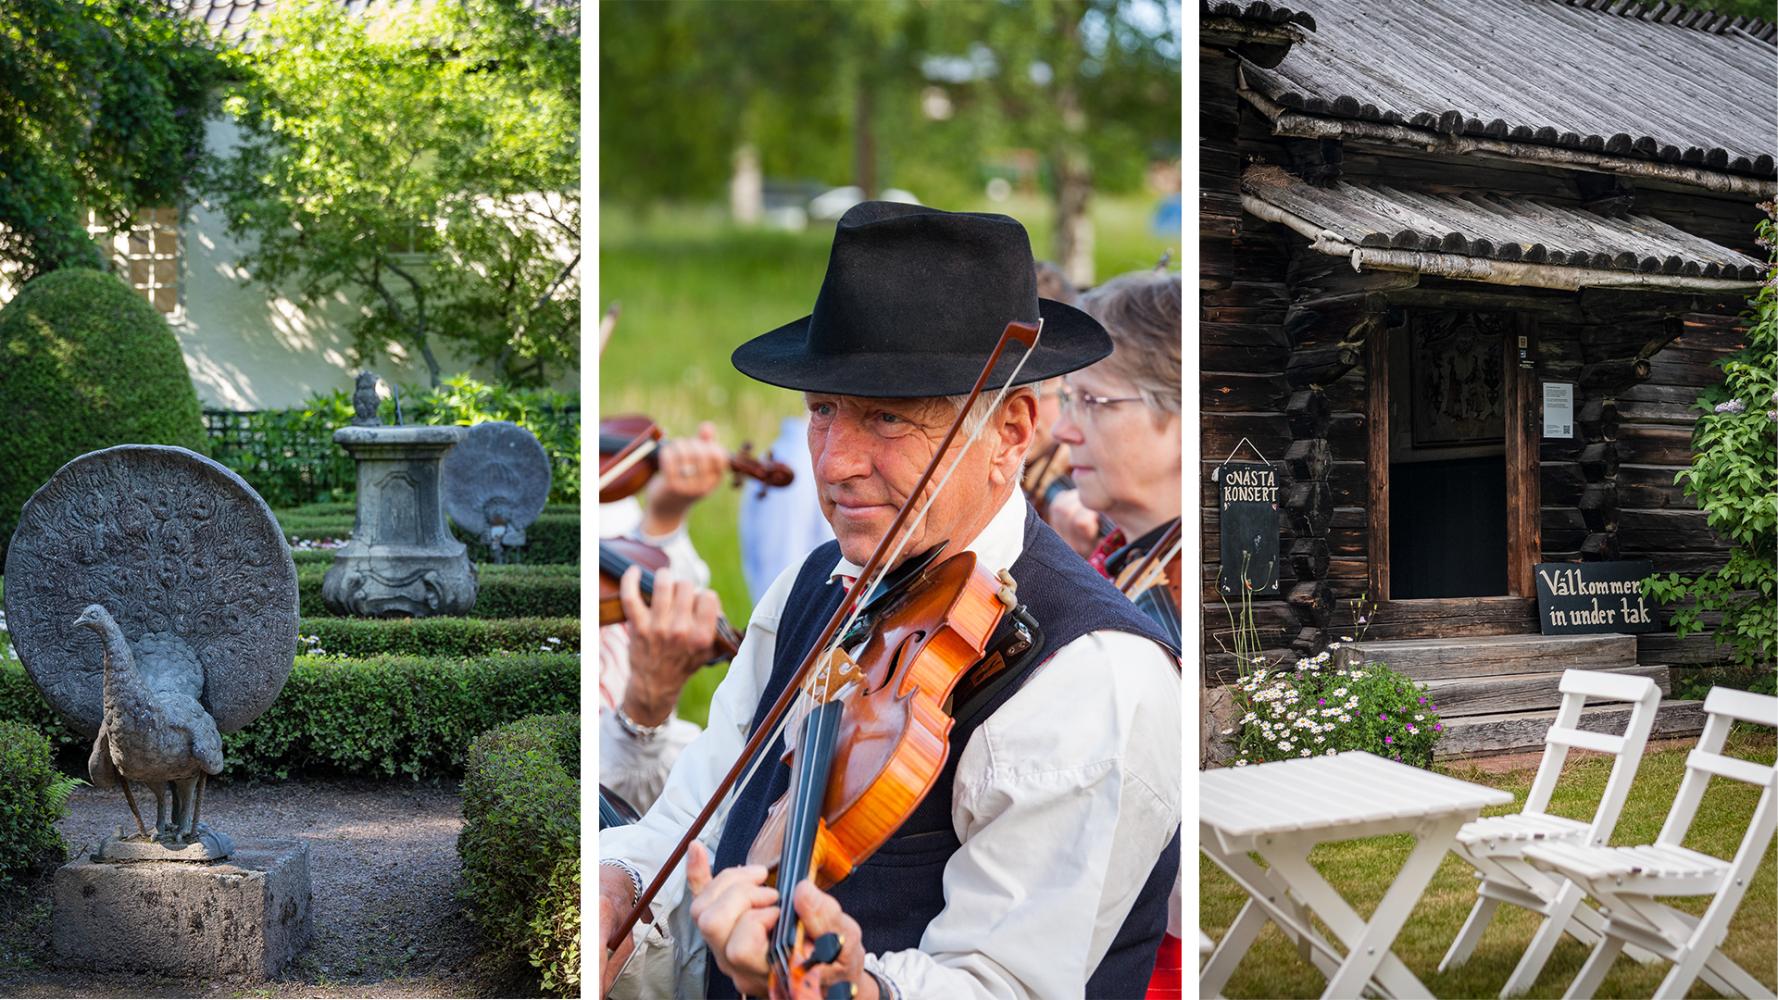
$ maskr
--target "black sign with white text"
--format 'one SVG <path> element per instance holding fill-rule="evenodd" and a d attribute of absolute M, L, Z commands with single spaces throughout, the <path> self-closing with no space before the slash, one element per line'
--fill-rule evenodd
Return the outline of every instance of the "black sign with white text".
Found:
<path fill-rule="evenodd" d="M 1537 564 L 1535 571 L 1541 634 L 1549 635 L 1570 634 L 1652 632 L 1658 629 L 1655 611 L 1642 592 L 1641 582 L 1652 574 L 1652 563 L 1648 560 Z"/>
<path fill-rule="evenodd" d="M 1280 532 L 1279 528 L 1280 496 L 1280 478 L 1276 467 L 1268 463 L 1228 462 L 1214 471 L 1218 492 L 1220 543 L 1219 591 L 1226 597 L 1238 597 L 1241 592 L 1243 571 L 1254 596 L 1278 593 Z"/>

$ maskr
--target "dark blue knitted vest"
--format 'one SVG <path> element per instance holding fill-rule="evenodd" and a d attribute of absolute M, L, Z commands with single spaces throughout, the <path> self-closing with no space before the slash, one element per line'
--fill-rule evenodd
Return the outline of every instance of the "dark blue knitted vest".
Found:
<path fill-rule="evenodd" d="M 875 954 L 918 948 L 926 926 L 945 906 L 942 878 L 947 859 L 960 847 L 951 820 L 952 786 L 958 759 L 977 726 L 1018 689 L 1009 684 L 951 730 L 948 755 L 935 786 L 891 839 L 830 893 L 861 926 L 866 948 Z M 1023 553 L 1010 569 L 1018 585 L 1018 596 L 1037 619 L 1051 653 L 1093 630 L 1112 629 L 1146 636 L 1177 654 L 1155 626 L 1026 507 Z M 1167 900 L 1180 863 L 1178 832 L 1157 861 L 1109 950 L 1084 987 L 1084 997 L 1138 998 L 1145 993 L 1167 920 Z M 805 560 L 788 597 L 778 631 L 773 668 L 750 728 L 755 730 L 845 595 L 842 587 L 827 580 L 840 555 L 836 541 L 819 547 Z M 716 854 L 715 870 L 742 864 L 769 807 L 789 786 L 789 769 L 782 764 L 782 739 L 731 808 Z M 711 961 L 708 966 L 709 997 L 738 998 L 734 985 Z"/>

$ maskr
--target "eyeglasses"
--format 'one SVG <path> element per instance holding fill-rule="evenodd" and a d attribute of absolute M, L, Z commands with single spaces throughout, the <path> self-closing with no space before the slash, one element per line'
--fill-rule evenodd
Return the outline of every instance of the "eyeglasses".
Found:
<path fill-rule="evenodd" d="M 1064 382 L 1058 393 L 1062 412 L 1073 420 L 1078 415 L 1093 419 L 1107 408 L 1116 404 L 1145 401 L 1143 396 L 1110 397 L 1098 396 L 1075 387 Z"/>

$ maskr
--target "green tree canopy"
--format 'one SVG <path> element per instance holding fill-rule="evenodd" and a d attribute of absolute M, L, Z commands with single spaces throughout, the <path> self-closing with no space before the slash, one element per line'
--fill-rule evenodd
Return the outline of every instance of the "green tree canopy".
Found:
<path fill-rule="evenodd" d="M 353 325 L 358 352 L 368 362 L 390 340 L 408 346 L 424 358 L 436 387 L 444 373 L 437 348 L 446 345 L 466 362 L 491 364 L 497 382 L 542 383 L 553 367 L 578 365 L 580 214 L 578 4 L 572 1 L 536 7 L 525 0 L 471 0 L 385 16 L 343 17 L 337 3 L 310 0 L 280 6 L 252 51 L 235 57 L 241 83 L 223 104 L 241 129 L 241 142 L 211 173 L 210 185 L 234 235 L 246 244 L 242 264 L 252 278 L 315 303 L 344 291 L 363 302 L 362 316 Z"/>
<path fill-rule="evenodd" d="M 88 209 L 113 228 L 121 228 L 138 208 L 177 205 L 186 199 L 186 182 L 204 147 L 204 117 L 222 66 L 199 25 L 176 14 L 167 3 L 148 0 L 6 0 L 0 4 L 0 261 L 18 266 L 22 280 L 71 264 L 102 268 L 104 258 L 86 230 Z"/>
<path fill-rule="evenodd" d="M 737 148 L 753 146 L 766 176 L 851 181 L 871 192 L 897 185 L 940 203 L 980 189 L 986 161 L 1010 148 L 1036 151 L 1063 220 L 1081 218 L 1091 188 L 1136 189 L 1149 160 L 1179 151 L 1181 43 L 1178 0 L 1009 0 L 969 3 L 898 0 L 845 4 L 784 0 L 739 4 L 707 0 L 670 4 L 616 0 L 601 5 L 601 192 L 617 203 L 720 197 Z"/>

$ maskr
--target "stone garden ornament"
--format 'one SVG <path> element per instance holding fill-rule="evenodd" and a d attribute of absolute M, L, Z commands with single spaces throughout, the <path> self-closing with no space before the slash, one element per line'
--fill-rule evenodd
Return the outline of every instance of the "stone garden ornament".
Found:
<path fill-rule="evenodd" d="M 234 472 L 194 452 L 171 446 L 125 445 L 85 454 L 63 466 L 25 505 L 7 554 L 5 604 L 12 641 L 26 670 L 49 704 L 94 742 L 89 760 L 90 780 L 99 788 L 120 787 L 135 819 L 135 831 L 105 838 L 94 860 L 217 860 L 235 851 L 231 839 L 200 822 L 204 783 L 223 768 L 221 735 L 248 725 L 273 703 L 292 669 L 297 644 L 298 598 L 295 565 L 279 525 L 262 498 Z M 144 820 L 131 785 L 144 786 L 156 803 L 152 832 Z"/>
<path fill-rule="evenodd" d="M 508 550 L 521 547 L 526 543 L 525 530 L 545 507 L 551 485 L 551 468 L 547 453 L 532 432 L 509 421 L 490 421 L 472 426 L 464 439 L 443 458 L 443 491 L 446 513 L 459 528 L 476 536 L 489 548 L 496 563 L 505 563 Z"/>
<path fill-rule="evenodd" d="M 464 615 L 475 605 L 477 580 L 465 546 L 448 532 L 440 492 L 440 460 L 466 434 L 466 427 L 387 424 L 355 422 L 336 431 L 334 438 L 357 462 L 357 515 L 350 540 L 338 549 L 322 583 L 322 600 L 334 614 L 370 617 Z M 361 375 L 357 395 L 364 395 L 367 384 Z M 374 397 L 374 375 L 368 385 Z M 366 407 L 359 407 L 360 419 L 366 415 Z"/>

